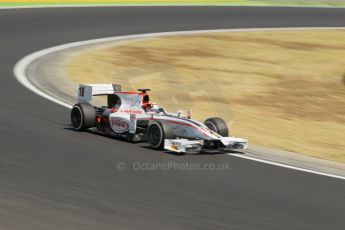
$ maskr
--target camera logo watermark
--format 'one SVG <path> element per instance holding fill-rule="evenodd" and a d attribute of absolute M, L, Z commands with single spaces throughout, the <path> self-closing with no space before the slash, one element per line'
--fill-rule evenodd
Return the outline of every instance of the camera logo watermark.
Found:
<path fill-rule="evenodd" d="M 183 162 L 172 161 L 164 162 L 143 162 L 135 161 L 130 163 L 122 161 L 114 163 L 114 168 L 118 171 L 132 170 L 137 171 L 197 171 L 201 170 L 206 171 L 231 171 L 230 162 L 211 163 Z"/>
<path fill-rule="evenodd" d="M 126 163 L 122 161 L 119 161 L 121 162 L 117 162 L 115 165 L 115 168 L 119 171 L 124 171 L 126 168 Z"/>

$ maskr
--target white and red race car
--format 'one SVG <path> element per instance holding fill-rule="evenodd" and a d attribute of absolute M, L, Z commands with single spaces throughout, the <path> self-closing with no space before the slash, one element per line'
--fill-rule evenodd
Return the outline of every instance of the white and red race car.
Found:
<path fill-rule="evenodd" d="M 223 119 L 216 117 L 209 118 L 203 123 L 191 119 L 189 111 L 186 117 L 180 113 L 169 113 L 156 104 L 151 102 L 148 93 L 149 89 L 138 89 L 138 92 L 123 92 L 120 85 L 110 84 L 80 84 L 78 90 L 78 103 L 74 105 L 71 111 L 71 122 L 74 128 L 79 131 L 85 131 L 89 129 L 101 133 L 133 142 L 147 141 L 153 149 L 163 149 L 179 153 L 196 153 L 214 151 L 226 151 L 246 149 L 248 145 L 248 140 L 241 138 L 229 137 L 227 124 Z M 107 95 L 107 106 L 96 107 L 90 104 L 93 97 L 101 95 Z"/>

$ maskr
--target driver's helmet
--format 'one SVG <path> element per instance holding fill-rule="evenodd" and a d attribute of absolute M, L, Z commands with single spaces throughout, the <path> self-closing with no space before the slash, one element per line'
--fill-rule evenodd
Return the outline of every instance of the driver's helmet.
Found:
<path fill-rule="evenodd" d="M 160 109 L 158 105 L 156 104 L 152 104 L 151 109 L 152 112 L 156 112 L 156 113 L 160 112 Z"/>
<path fill-rule="evenodd" d="M 153 103 L 148 103 L 144 105 L 143 104 L 143 108 L 148 112 L 156 112 L 156 113 L 160 112 L 160 109 L 158 105 Z"/>

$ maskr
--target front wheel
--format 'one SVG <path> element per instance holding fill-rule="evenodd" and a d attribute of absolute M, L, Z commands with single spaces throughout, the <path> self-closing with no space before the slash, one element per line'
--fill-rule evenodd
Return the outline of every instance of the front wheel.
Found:
<path fill-rule="evenodd" d="M 148 128 L 147 133 L 147 139 L 150 145 L 153 149 L 164 149 L 164 139 L 173 139 L 175 138 L 172 130 L 170 126 L 164 122 L 158 122 L 160 121 L 152 123 Z"/>
<path fill-rule="evenodd" d="M 222 118 L 216 117 L 211 117 L 213 118 L 208 118 L 204 123 L 209 129 L 215 132 L 224 137 L 226 137 L 230 134 L 229 133 L 228 127 L 226 123 Z"/>

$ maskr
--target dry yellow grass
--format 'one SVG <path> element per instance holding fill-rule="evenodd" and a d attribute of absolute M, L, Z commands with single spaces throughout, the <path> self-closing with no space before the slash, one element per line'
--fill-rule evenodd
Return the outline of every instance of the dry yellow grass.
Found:
<path fill-rule="evenodd" d="M 140 87 L 148 87 L 152 89 L 152 99 L 173 110 L 192 108 L 194 118 L 203 119 L 214 114 L 224 117 L 231 125 L 232 134 L 248 138 L 251 143 L 293 151 L 321 158 L 333 160 L 345 163 L 345 31 L 287 31 L 283 32 L 250 32 L 209 34 L 166 37 L 136 41 L 121 45 L 87 52 L 73 58 L 66 71 L 74 82 L 110 82 L 119 83 L 130 90 Z"/>
<path fill-rule="evenodd" d="M 98 3 L 96 2 L 103 3 L 168 3 L 172 2 L 177 3 L 198 3 L 203 2 L 207 3 L 212 3 L 212 0 L 98 0 L 100 1 L 94 0 L 0 0 L 0 3 Z M 216 2 L 223 2 L 225 3 L 228 2 L 239 2 L 242 0 L 225 0 Z"/>

